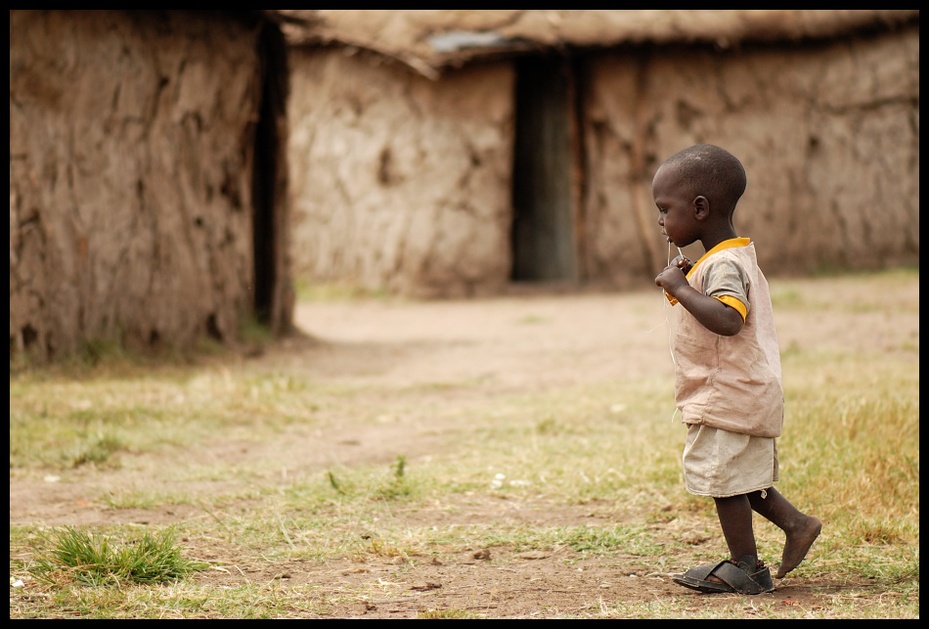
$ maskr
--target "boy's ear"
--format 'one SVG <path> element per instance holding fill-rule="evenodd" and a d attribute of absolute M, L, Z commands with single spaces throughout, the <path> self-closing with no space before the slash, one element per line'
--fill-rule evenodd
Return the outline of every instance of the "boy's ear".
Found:
<path fill-rule="evenodd" d="M 695 214 L 695 218 L 698 220 L 704 220 L 710 215 L 710 204 L 708 199 L 702 195 L 697 195 L 693 201 L 693 206 Z"/>

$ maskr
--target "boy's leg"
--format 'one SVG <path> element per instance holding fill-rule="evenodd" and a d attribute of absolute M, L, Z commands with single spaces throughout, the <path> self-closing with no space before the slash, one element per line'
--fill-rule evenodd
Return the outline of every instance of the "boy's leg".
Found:
<path fill-rule="evenodd" d="M 783 530 L 787 536 L 782 556 L 782 560 L 775 577 L 782 578 L 801 563 L 821 531 L 822 525 L 821 521 L 815 517 L 804 514 L 797 509 L 773 487 L 766 490 L 766 497 L 762 498 L 762 492 L 755 492 L 748 495 L 751 508 Z"/>
<path fill-rule="evenodd" d="M 758 558 L 752 523 L 753 511 L 747 494 L 723 498 L 714 498 L 718 516 L 731 556 L 728 561 L 698 566 L 680 575 L 673 575 L 672 580 L 676 583 L 705 593 L 722 592 L 735 592 L 750 594 L 773 591 L 774 587 L 769 570 Z"/>
<path fill-rule="evenodd" d="M 725 498 L 714 498 L 721 527 L 733 561 L 738 561 L 748 555 L 754 556 L 757 561 L 757 550 L 752 521 L 752 505 L 747 495 L 739 495 Z"/>
<path fill-rule="evenodd" d="M 724 498 L 714 498 L 720 524 L 730 552 L 730 558 L 734 563 L 748 555 L 754 556 L 757 566 L 757 552 L 752 523 L 752 508 L 746 494 Z M 716 583 L 725 583 L 718 577 L 712 574 L 705 579 Z"/>

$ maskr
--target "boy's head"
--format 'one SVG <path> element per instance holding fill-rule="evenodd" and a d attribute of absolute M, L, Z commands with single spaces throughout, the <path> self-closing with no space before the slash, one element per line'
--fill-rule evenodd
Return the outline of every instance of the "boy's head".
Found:
<path fill-rule="evenodd" d="M 652 184 L 653 196 L 659 211 L 659 224 L 669 241 L 680 247 L 689 245 L 696 240 L 724 237 L 732 231 L 732 215 L 739 200 L 746 188 L 746 174 L 740 161 L 727 151 L 717 146 L 699 143 L 672 155 L 657 169 Z"/>
<path fill-rule="evenodd" d="M 698 144 L 682 150 L 665 160 L 660 169 L 673 169 L 683 185 L 682 189 L 688 191 L 692 198 L 702 195 L 708 199 L 712 209 L 728 216 L 734 212 L 737 203 L 746 189 L 747 180 L 744 168 L 739 160 L 726 150 L 712 144 Z"/>

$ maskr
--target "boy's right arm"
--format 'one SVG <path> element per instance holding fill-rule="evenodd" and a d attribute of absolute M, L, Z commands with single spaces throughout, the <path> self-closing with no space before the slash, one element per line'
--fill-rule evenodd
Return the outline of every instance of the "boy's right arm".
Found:
<path fill-rule="evenodd" d="M 681 269 L 674 264 L 665 268 L 656 278 L 655 283 L 661 287 L 693 316 L 706 328 L 713 333 L 725 336 L 733 336 L 741 330 L 744 322 L 742 316 L 737 310 L 717 299 L 703 294 L 692 287 L 687 281 Z"/>

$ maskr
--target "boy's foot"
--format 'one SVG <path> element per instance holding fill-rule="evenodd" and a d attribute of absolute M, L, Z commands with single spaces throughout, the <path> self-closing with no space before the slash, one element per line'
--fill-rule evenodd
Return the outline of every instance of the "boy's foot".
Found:
<path fill-rule="evenodd" d="M 821 532 L 822 522 L 818 519 L 809 515 L 804 523 L 787 533 L 785 545 L 782 556 L 782 560 L 775 577 L 779 579 L 798 566 L 806 556 L 810 548 Z"/>

